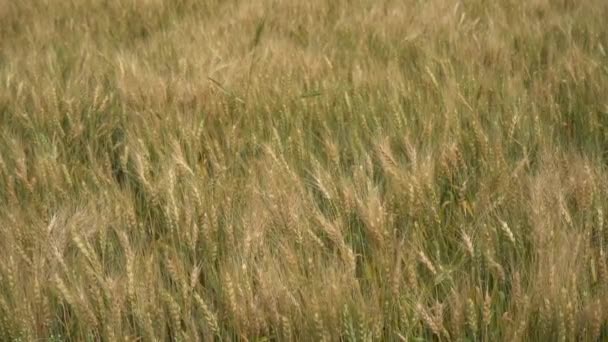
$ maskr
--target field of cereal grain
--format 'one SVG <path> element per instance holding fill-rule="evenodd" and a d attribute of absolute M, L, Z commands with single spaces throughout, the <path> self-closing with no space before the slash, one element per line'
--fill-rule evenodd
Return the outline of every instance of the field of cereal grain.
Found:
<path fill-rule="evenodd" d="M 608 0 L 469 0 L 256 0 L 57 0 L 23 1 L 0 0 L 0 341 L 598 341 L 608 339 Z"/>

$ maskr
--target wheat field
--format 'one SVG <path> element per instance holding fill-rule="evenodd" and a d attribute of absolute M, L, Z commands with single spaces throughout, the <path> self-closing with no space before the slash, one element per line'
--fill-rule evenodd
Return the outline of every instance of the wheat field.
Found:
<path fill-rule="evenodd" d="M 0 0 L 0 341 L 600 341 L 608 338 L 608 1 L 602 0 L 425 0 L 225 0 L 57 0 L 23 1 Z"/>

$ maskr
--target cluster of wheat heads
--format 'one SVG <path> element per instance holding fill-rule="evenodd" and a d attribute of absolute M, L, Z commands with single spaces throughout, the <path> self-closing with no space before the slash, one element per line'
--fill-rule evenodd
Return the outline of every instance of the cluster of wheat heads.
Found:
<path fill-rule="evenodd" d="M 404 340 L 536 340 L 593 341 L 608 338 L 608 227 L 608 55 L 608 2 L 603 0 L 561 1 L 354 0 L 263 1 L 64 0 L 0 2 L 0 341 L 231 340 Z"/>

